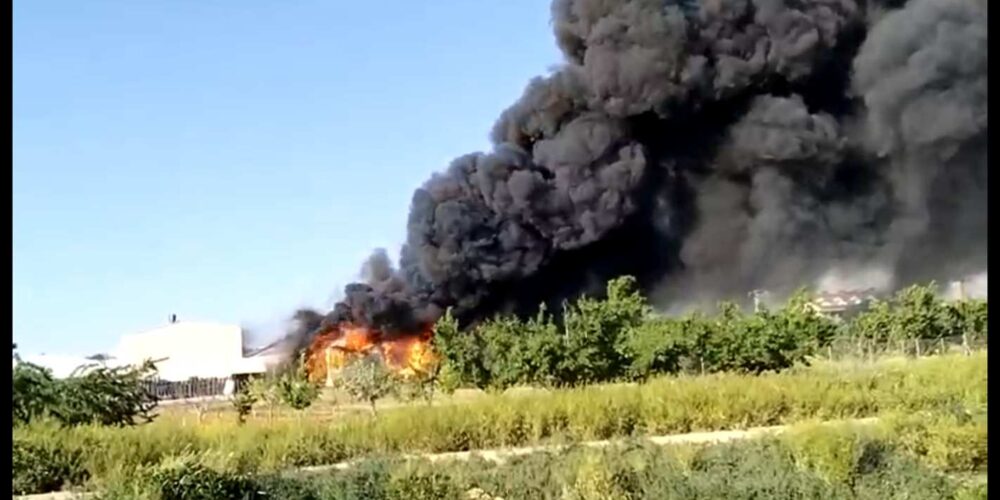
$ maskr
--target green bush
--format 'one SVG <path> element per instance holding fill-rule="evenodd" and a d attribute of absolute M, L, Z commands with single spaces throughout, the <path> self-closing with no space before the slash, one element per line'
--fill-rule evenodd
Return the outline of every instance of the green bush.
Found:
<path fill-rule="evenodd" d="M 284 373 L 276 380 L 276 390 L 282 402 L 292 409 L 300 411 L 305 409 L 312 405 L 315 400 L 319 397 L 320 390 L 318 385 L 309 379 L 304 359 L 300 359 L 295 368 Z"/>
<path fill-rule="evenodd" d="M 64 448 L 57 439 L 45 439 L 28 441 L 15 438 L 12 447 L 12 495 L 19 495 L 53 491 L 57 491 L 67 486 L 79 486 L 88 479 L 88 474 L 83 462 L 83 454 L 81 450 Z"/>
<path fill-rule="evenodd" d="M 142 382 L 156 371 L 152 362 L 148 361 L 137 367 L 82 366 L 69 377 L 63 380 L 55 379 L 47 369 L 28 363 L 20 362 L 15 365 L 13 372 L 13 401 L 12 408 L 14 425 L 22 425 L 40 418 L 49 417 L 66 426 L 84 425 L 93 423 L 112 426 L 129 426 L 153 420 L 153 411 L 159 401 Z"/>
<path fill-rule="evenodd" d="M 175 461 L 163 464 L 152 471 L 148 480 L 153 484 L 158 497 L 162 500 L 211 500 L 222 499 L 247 500 L 265 497 L 259 493 L 257 482 L 250 476 L 245 474 L 220 472 L 207 467 L 191 457 L 183 457 Z"/>
<path fill-rule="evenodd" d="M 58 392 L 60 401 L 50 412 L 60 422 L 66 425 L 81 425 L 93 423 L 111 426 L 130 426 L 142 422 L 150 422 L 156 416 L 152 413 L 158 402 L 157 398 L 147 390 L 142 381 L 155 372 L 155 365 L 148 361 L 137 367 L 117 367 L 109 368 L 104 366 L 88 367 L 89 371 L 82 375 L 69 377 L 61 382 Z"/>
<path fill-rule="evenodd" d="M 924 412 L 897 416 L 887 420 L 887 424 L 892 430 L 893 434 L 900 436 L 900 444 L 903 449 L 939 470 L 956 473 L 966 473 L 985 472 L 988 453 L 987 446 L 988 438 L 985 412 L 974 415 L 970 413 L 951 411 L 934 413 L 929 415 Z"/>
<path fill-rule="evenodd" d="M 230 402 L 237 415 L 237 422 L 242 425 L 246 422 L 246 418 L 250 415 L 253 409 L 253 405 L 257 402 L 257 397 L 251 390 L 240 390 L 231 395 Z"/>
<path fill-rule="evenodd" d="M 12 390 L 13 394 L 12 407 L 13 421 L 14 425 L 24 424 L 46 415 L 57 405 L 59 400 L 58 383 L 53 377 L 50 370 L 36 365 L 18 360 L 18 362 L 14 367 L 12 377 Z"/>

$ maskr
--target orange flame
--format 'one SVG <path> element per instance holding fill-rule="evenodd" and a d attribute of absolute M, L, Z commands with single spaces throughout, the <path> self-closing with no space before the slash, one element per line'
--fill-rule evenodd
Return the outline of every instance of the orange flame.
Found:
<path fill-rule="evenodd" d="M 422 376 L 432 372 L 438 360 L 430 345 L 431 329 L 429 325 L 420 331 L 412 334 L 397 335 L 390 339 L 382 339 L 381 332 L 361 326 L 345 323 L 328 331 L 318 334 L 306 351 L 306 364 L 310 379 L 319 382 L 330 379 L 338 370 L 354 359 L 374 353 L 380 357 L 388 369 L 404 378 Z"/>

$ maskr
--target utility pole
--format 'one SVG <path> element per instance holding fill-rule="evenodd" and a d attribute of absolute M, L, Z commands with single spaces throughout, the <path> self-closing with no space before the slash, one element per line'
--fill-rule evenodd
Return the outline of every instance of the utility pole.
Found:
<path fill-rule="evenodd" d="M 756 289 L 747 294 L 753 299 L 753 308 L 755 313 L 760 312 L 761 308 L 761 303 L 760 298 L 766 293 L 764 290 Z"/>

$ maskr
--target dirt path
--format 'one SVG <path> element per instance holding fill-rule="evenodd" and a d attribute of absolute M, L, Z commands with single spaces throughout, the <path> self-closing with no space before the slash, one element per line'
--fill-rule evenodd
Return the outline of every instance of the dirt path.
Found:
<path fill-rule="evenodd" d="M 504 463 L 508 458 L 546 451 L 557 451 L 571 446 L 604 447 L 624 442 L 620 439 L 583 442 L 570 445 L 520 447 L 457 452 L 414 454 L 405 454 L 404 457 L 410 459 L 425 459 L 435 462 L 441 461 L 468 460 L 474 456 L 497 463 Z M 732 430 L 681 434 L 647 437 L 646 441 L 658 445 L 697 444 L 707 444 L 762 437 L 768 435 L 778 434 L 788 429 L 787 425 L 780 426 L 756 427 L 743 430 Z M 65 500 L 91 498 L 93 493 L 56 492 L 44 494 L 22 496 L 13 498 L 27 500 Z M 304 473 L 321 473 L 326 471 L 347 469 L 359 461 L 350 461 L 330 465 L 306 467 L 295 470 Z M 847 422 L 865 425 L 875 423 L 878 418 L 865 418 L 848 420 L 824 422 L 824 424 Z"/>
<path fill-rule="evenodd" d="M 575 443 L 568 445 L 557 445 L 491 449 L 456 452 L 413 454 L 403 454 L 406 459 L 424 459 L 434 462 L 460 460 L 469 460 L 474 456 L 497 463 L 503 463 L 509 458 L 547 451 L 556 451 L 574 446 L 582 446 L 599 448 L 625 442 L 621 439 Z M 742 430 L 734 430 L 703 432 L 647 437 L 644 440 L 656 445 L 699 444 L 718 443 L 743 439 L 757 438 L 786 431 L 789 426 L 756 427 Z M 336 469 L 347 469 L 358 461 L 349 461 L 331 465 L 304 467 L 296 470 L 303 472 L 320 472 Z M 875 423 L 877 418 L 869 418 L 824 422 L 824 424 L 847 422 L 865 425 Z"/>

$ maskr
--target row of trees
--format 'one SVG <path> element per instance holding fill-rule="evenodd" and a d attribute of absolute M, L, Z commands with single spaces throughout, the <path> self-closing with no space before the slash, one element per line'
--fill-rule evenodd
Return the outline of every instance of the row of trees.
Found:
<path fill-rule="evenodd" d="M 939 299 L 933 283 L 926 286 L 915 285 L 902 290 L 890 299 L 873 301 L 866 310 L 852 320 L 847 326 L 847 332 L 852 338 L 884 343 L 913 339 L 932 340 L 953 337 L 978 338 L 986 335 L 988 324 L 988 306 L 985 300 L 971 299 L 948 302 Z"/>
<path fill-rule="evenodd" d="M 49 418 L 65 426 L 92 424 L 115 426 L 129 426 L 153 420 L 153 411 L 158 402 L 156 396 L 146 389 L 142 381 L 157 370 L 151 361 L 135 367 L 108 367 L 100 365 L 89 365 L 78 368 L 69 378 L 57 380 L 47 368 L 19 360 L 14 354 L 18 361 L 13 370 L 12 390 L 13 394 L 12 405 L 13 425 L 22 425 L 41 418 Z"/>
<path fill-rule="evenodd" d="M 560 322 L 542 307 L 536 316 L 524 322 L 512 316 L 497 316 L 463 333 L 449 312 L 435 326 L 434 345 L 443 358 L 439 381 L 446 386 L 473 386 L 485 389 L 502 389 L 519 384 L 561 386 L 617 380 L 641 380 L 658 373 L 736 371 L 755 373 L 783 369 L 803 361 L 839 336 L 878 342 L 896 339 L 933 339 L 961 335 L 986 335 L 987 309 L 985 301 L 967 300 L 949 303 L 938 298 L 933 285 L 908 287 L 888 301 L 876 301 L 871 308 L 848 322 L 839 322 L 814 310 L 805 291 L 795 294 L 781 309 L 746 313 L 733 303 L 721 303 L 714 315 L 694 313 L 681 317 L 656 316 L 629 276 L 610 281 L 603 301 L 586 297 L 566 306 Z"/>

